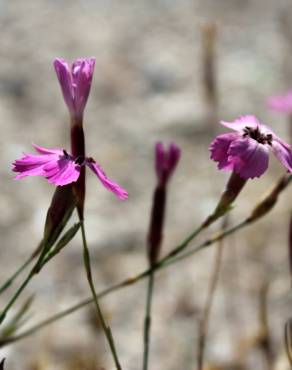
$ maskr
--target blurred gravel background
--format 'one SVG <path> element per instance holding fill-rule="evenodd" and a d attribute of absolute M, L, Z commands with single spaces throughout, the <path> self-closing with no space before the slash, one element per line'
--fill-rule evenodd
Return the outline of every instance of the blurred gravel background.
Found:
<path fill-rule="evenodd" d="M 288 141 L 288 127 L 285 117 L 269 112 L 264 103 L 270 95 L 284 91 L 292 85 L 292 10 L 290 0 L 122 0 L 71 1 L 65 0 L 0 0 L 0 71 L 1 179 L 0 204 L 1 260 L 0 278 L 3 282 L 28 256 L 40 240 L 45 216 L 54 188 L 41 178 L 29 178 L 19 182 L 12 181 L 11 162 L 23 152 L 31 152 L 31 142 L 47 147 L 69 147 L 69 128 L 68 115 L 52 65 L 53 58 L 59 56 L 69 60 L 82 56 L 96 56 L 96 65 L 94 79 L 85 117 L 87 152 L 98 160 L 109 175 L 129 191 L 129 201 L 120 202 L 102 188 L 94 176 L 88 172 L 87 186 L 86 223 L 89 244 L 93 258 L 95 284 L 99 290 L 146 268 L 145 243 L 155 179 L 153 169 L 153 147 L 156 140 L 168 141 L 175 140 L 183 150 L 182 159 L 170 187 L 164 245 L 165 252 L 182 240 L 214 207 L 227 178 L 209 159 L 208 147 L 215 130 L 223 132 L 217 123 L 210 120 L 210 110 L 204 98 L 202 81 L 203 63 L 202 30 L 206 25 L 215 23 L 217 28 L 216 59 L 220 119 L 231 120 L 242 114 L 254 113 Z M 283 345 L 283 325 L 291 313 L 292 302 L 287 257 L 288 220 L 291 209 L 291 188 L 281 198 L 275 210 L 257 224 L 229 239 L 226 245 L 221 275 L 210 324 L 206 357 L 211 369 L 228 369 L 222 365 L 237 360 L 252 335 L 257 334 L 259 325 L 258 312 L 260 288 L 268 281 L 268 316 L 276 359 L 276 370 L 287 369 Z M 196 341 L 199 315 L 205 298 L 213 254 L 210 249 L 159 273 L 155 289 L 151 351 L 151 370 L 194 370 L 196 366 Z M 94 312 L 87 308 L 45 329 L 26 340 L 1 350 L 1 357 L 7 357 L 6 370 L 114 369 L 102 334 L 94 320 Z M 81 243 L 79 235 L 66 250 L 43 270 L 28 287 L 19 302 L 34 293 L 35 300 L 27 326 L 73 304 L 90 295 L 83 269 Z M 103 306 L 113 331 L 124 370 L 141 369 L 142 349 L 142 330 L 145 300 L 145 283 L 141 282 L 104 299 Z M 234 224 L 244 217 L 263 193 L 283 171 L 273 158 L 268 172 L 260 179 L 249 182 L 237 202 L 230 221 Z M 243 368 L 262 370 L 267 368 L 260 350 L 250 350 Z M 2 306 L 11 295 L 17 284 L 1 297 Z M 229 369 L 235 370 L 237 365 L 230 365 Z"/>

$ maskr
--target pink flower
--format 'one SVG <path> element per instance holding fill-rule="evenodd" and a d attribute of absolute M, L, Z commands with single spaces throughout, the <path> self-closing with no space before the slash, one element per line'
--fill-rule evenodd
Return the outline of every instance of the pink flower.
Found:
<path fill-rule="evenodd" d="M 64 99 L 67 105 L 70 112 L 71 116 L 79 118 L 83 117 L 83 112 L 89 95 L 93 74 L 95 63 L 95 58 L 86 58 L 78 59 L 70 65 L 64 60 L 57 57 L 54 61 L 54 65 L 56 72 L 62 91 Z"/>
<path fill-rule="evenodd" d="M 219 170 L 233 171 L 244 179 L 259 177 L 267 170 L 269 159 L 269 148 L 288 171 L 292 173 L 292 155 L 290 146 L 275 135 L 273 131 L 262 123 L 254 116 L 249 115 L 240 117 L 233 122 L 229 122 L 221 121 L 221 124 L 235 131 L 235 132 L 224 134 L 217 136 L 210 146 L 211 158 L 218 163 Z"/>
<path fill-rule="evenodd" d="M 165 185 L 170 177 L 174 171 L 180 158 L 181 152 L 180 148 L 173 143 L 170 144 L 168 149 L 164 149 L 162 142 L 157 142 L 155 148 L 155 164 L 156 172 L 159 182 L 163 185 Z"/>
<path fill-rule="evenodd" d="M 290 114 L 292 113 L 292 90 L 289 90 L 286 94 L 274 96 L 270 97 L 267 102 L 268 107 L 273 110 L 281 113 Z"/>
<path fill-rule="evenodd" d="M 114 193 L 119 198 L 124 200 L 128 197 L 128 193 L 116 183 L 109 179 L 98 164 L 92 158 L 78 157 L 74 157 L 66 152 L 65 150 L 59 149 L 47 149 L 33 144 L 34 147 L 39 154 L 26 154 L 20 159 L 16 160 L 13 164 L 13 171 L 19 173 L 15 178 L 16 180 L 21 179 L 27 176 L 44 176 L 49 182 L 58 186 L 63 186 L 77 181 L 79 177 L 82 166 L 88 166 L 97 176 L 105 188 Z"/>

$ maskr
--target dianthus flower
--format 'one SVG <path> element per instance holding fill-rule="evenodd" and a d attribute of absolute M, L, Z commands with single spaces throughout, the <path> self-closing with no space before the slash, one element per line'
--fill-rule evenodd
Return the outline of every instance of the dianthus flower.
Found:
<path fill-rule="evenodd" d="M 95 63 L 95 58 L 83 58 L 75 60 L 71 65 L 63 59 L 57 57 L 54 61 L 54 65 L 59 82 L 62 90 L 63 96 L 69 110 L 71 117 L 75 117 L 79 120 L 82 118 L 84 109 L 88 98 L 91 86 L 93 75 Z"/>
<path fill-rule="evenodd" d="M 218 163 L 219 170 L 233 171 L 244 179 L 259 177 L 267 170 L 269 159 L 269 150 L 271 150 L 277 158 L 289 172 L 292 172 L 292 155 L 290 146 L 279 138 L 275 134 L 272 130 L 263 124 L 254 116 L 248 115 L 239 118 L 232 122 L 221 121 L 221 124 L 235 131 L 235 132 L 224 134 L 217 136 L 210 146 L 211 158 Z"/>
<path fill-rule="evenodd" d="M 270 109 L 281 113 L 287 114 L 291 114 L 292 112 L 292 90 L 289 90 L 288 92 L 282 95 L 276 95 L 271 97 L 267 100 L 267 104 Z"/>
<path fill-rule="evenodd" d="M 116 183 L 108 178 L 100 166 L 93 158 L 81 157 L 82 156 L 74 157 L 65 150 L 59 149 L 47 149 L 34 144 L 33 145 L 34 147 L 39 154 L 26 154 L 20 159 L 16 160 L 13 164 L 13 171 L 20 173 L 14 178 L 17 180 L 29 176 L 41 176 L 46 178 L 48 182 L 59 186 L 63 186 L 77 181 L 83 166 L 89 167 L 97 176 L 105 188 L 114 193 L 119 198 L 123 200 L 128 197 L 128 193 Z"/>

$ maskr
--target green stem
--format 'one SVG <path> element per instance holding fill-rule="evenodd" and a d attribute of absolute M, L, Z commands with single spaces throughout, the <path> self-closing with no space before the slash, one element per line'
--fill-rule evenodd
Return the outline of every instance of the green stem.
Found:
<path fill-rule="evenodd" d="M 0 288 L 0 296 L 6 289 L 10 288 L 9 287 L 14 281 L 36 257 L 40 252 L 42 248 L 43 245 L 42 242 L 41 242 L 32 254 L 25 262 L 24 264 L 20 266 L 12 276 L 4 283 L 2 285 Z"/>
<path fill-rule="evenodd" d="M 173 258 L 175 256 L 184 250 L 189 244 L 199 233 L 205 229 L 205 225 L 204 227 L 203 224 L 194 231 L 181 243 L 176 247 L 159 262 L 160 264 L 161 262 L 163 263 L 169 259 Z"/>
<path fill-rule="evenodd" d="M 83 245 L 83 256 L 85 268 L 86 270 L 87 278 L 92 294 L 98 315 L 100 321 L 111 350 L 117 370 L 122 370 L 117 354 L 112 333 L 110 328 L 105 321 L 101 308 L 98 301 L 98 297 L 96 293 L 92 277 L 89 248 L 88 248 L 86 238 L 84 225 L 84 221 L 80 219 L 81 226 L 81 230 Z"/>
<path fill-rule="evenodd" d="M 149 351 L 150 341 L 151 318 L 151 308 L 153 295 L 154 281 L 154 271 L 151 271 L 149 275 L 147 294 L 146 308 L 146 312 L 144 324 L 144 345 L 143 366 L 143 370 L 147 370 L 148 368 Z"/>
<path fill-rule="evenodd" d="M 190 256 L 191 255 L 196 253 L 202 249 L 207 247 L 216 242 L 223 239 L 228 236 L 250 224 L 249 218 L 231 228 L 208 239 L 203 243 L 192 249 L 186 253 L 171 260 L 166 263 L 162 264 L 163 259 L 151 269 L 147 269 L 134 277 L 124 280 L 104 290 L 96 296 L 99 299 L 111 293 L 121 289 L 127 286 L 130 286 L 150 275 L 151 272 L 166 267 Z M 18 335 L 9 338 L 5 338 L 5 340 L 0 340 L 0 348 L 12 343 L 16 342 L 22 339 L 27 337 L 50 324 L 63 318 L 70 314 L 75 312 L 80 309 L 90 304 L 94 301 L 92 298 L 87 298 L 81 302 L 33 326 L 29 329 Z"/>
<path fill-rule="evenodd" d="M 35 274 L 39 272 L 42 266 L 42 263 L 46 253 L 46 252 L 45 248 L 43 250 L 34 266 L 31 270 L 26 278 L 21 285 L 14 294 L 8 303 L 3 310 L 0 315 L 0 324 L 2 323 L 5 318 L 7 313 L 9 310 L 13 305 L 19 296 L 30 281 Z"/>
<path fill-rule="evenodd" d="M 222 239 L 215 248 L 214 262 L 211 270 L 211 274 L 207 290 L 207 294 L 205 303 L 202 310 L 202 314 L 199 323 L 198 343 L 197 360 L 197 370 L 203 370 L 204 365 L 205 349 L 208 332 L 210 316 L 214 298 L 218 283 L 222 260 L 224 246 L 224 242 Z M 224 217 L 222 226 L 221 230 L 223 230 L 227 227 L 228 223 L 228 216 Z"/>
<path fill-rule="evenodd" d="M 28 260 L 21 266 L 18 269 L 4 284 L 0 287 L 0 294 L 1 294 L 11 285 L 21 272 L 25 270 L 26 267 L 30 264 L 34 257 L 32 256 L 30 256 Z"/>
<path fill-rule="evenodd" d="M 166 261 L 161 266 L 159 263 L 158 269 L 162 267 L 162 268 L 166 267 L 186 258 L 215 243 L 221 240 L 237 231 L 242 228 L 250 224 L 250 221 L 251 220 L 247 219 L 225 231 L 219 233 L 208 239 L 204 242 L 193 248 L 187 252 L 175 258 Z"/>
<path fill-rule="evenodd" d="M 27 277 L 10 300 L 6 306 L 3 310 L 0 315 L 0 325 L 4 320 L 5 318 L 7 313 L 19 296 L 24 289 L 27 285 L 31 279 L 33 277 L 34 273 L 32 270 L 28 275 Z"/>

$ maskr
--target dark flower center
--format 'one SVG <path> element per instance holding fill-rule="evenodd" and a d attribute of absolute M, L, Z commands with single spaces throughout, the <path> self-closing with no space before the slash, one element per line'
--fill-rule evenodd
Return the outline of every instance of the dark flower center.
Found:
<path fill-rule="evenodd" d="M 96 163 L 94 159 L 92 157 L 88 157 L 82 156 L 81 155 L 74 158 L 74 157 L 69 154 L 68 153 L 64 148 L 63 150 L 63 154 L 65 158 L 70 160 L 74 161 L 74 163 L 78 165 L 83 166 L 87 163 Z"/>
<path fill-rule="evenodd" d="M 74 162 L 75 164 L 82 165 L 84 164 L 85 158 L 84 156 L 80 156 L 76 157 L 76 158 Z"/>
<path fill-rule="evenodd" d="M 69 158 L 69 155 L 65 149 L 63 149 L 63 153 L 65 157 L 65 158 Z"/>
<path fill-rule="evenodd" d="M 272 142 L 273 138 L 272 134 L 266 134 L 261 133 L 258 127 L 255 128 L 246 126 L 243 131 L 244 132 L 243 137 L 249 137 L 253 139 L 262 144 L 267 144 L 272 145 Z"/>

